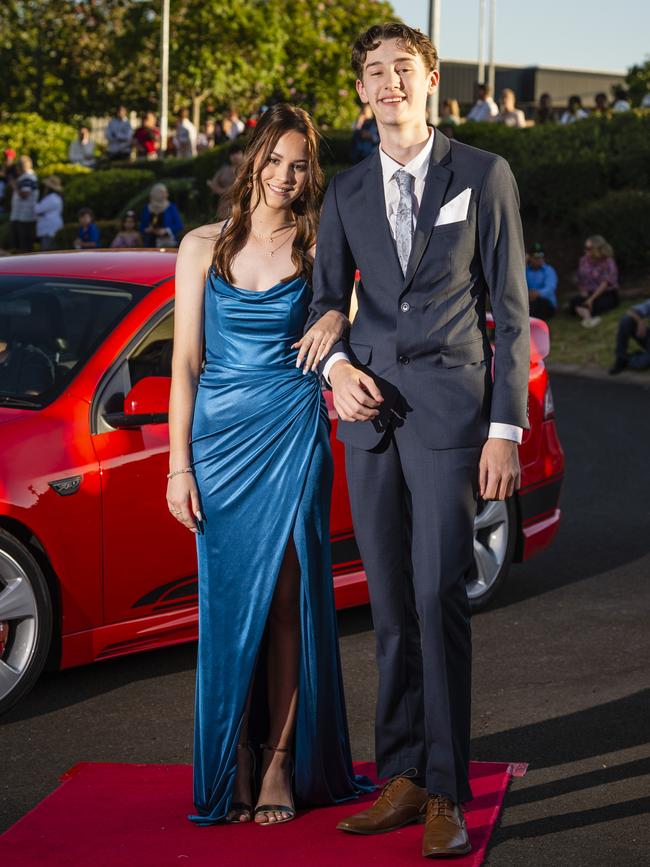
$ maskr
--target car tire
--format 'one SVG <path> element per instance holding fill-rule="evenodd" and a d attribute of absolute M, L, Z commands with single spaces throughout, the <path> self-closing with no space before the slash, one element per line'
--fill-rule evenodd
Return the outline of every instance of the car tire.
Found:
<path fill-rule="evenodd" d="M 514 496 L 506 500 L 498 501 L 479 501 L 479 506 L 474 526 L 474 556 L 476 569 L 467 581 L 466 586 L 472 612 L 484 610 L 495 597 L 506 578 L 513 559 L 516 545 L 518 522 L 517 511 Z"/>
<path fill-rule="evenodd" d="M 12 535 L 0 528 L 0 645 L 0 714 L 4 713 L 31 690 L 43 670 L 49 652 L 53 626 L 53 613 L 52 602 L 46 579 L 40 566 L 27 547 Z"/>

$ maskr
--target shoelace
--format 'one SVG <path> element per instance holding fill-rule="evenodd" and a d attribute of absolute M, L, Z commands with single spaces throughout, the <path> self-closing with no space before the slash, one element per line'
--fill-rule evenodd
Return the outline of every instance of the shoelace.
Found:
<path fill-rule="evenodd" d="M 435 813 L 436 816 L 442 816 L 446 818 L 454 818 L 455 816 L 453 805 L 449 799 L 442 796 L 435 796 L 430 799 L 436 812 Z"/>
<path fill-rule="evenodd" d="M 406 774 L 398 774 L 388 780 L 383 787 L 378 798 L 374 801 L 372 806 L 377 805 L 385 796 L 389 794 L 389 790 L 393 789 L 395 788 L 394 784 L 409 778 Z"/>

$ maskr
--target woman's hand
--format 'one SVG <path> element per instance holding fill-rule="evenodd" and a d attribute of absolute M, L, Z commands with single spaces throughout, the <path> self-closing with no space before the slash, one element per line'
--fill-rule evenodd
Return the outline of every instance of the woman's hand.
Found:
<path fill-rule="evenodd" d="M 306 333 L 303 337 L 291 347 L 299 349 L 296 367 L 302 367 L 304 358 L 303 374 L 316 370 L 318 365 L 350 327 L 349 319 L 340 312 L 332 310 L 322 316 Z"/>
<path fill-rule="evenodd" d="M 191 472 L 177 474 L 168 481 L 166 498 L 170 513 L 182 524 L 195 534 L 198 532 L 196 521 L 203 521 L 200 510 L 198 490 L 195 479 Z"/>

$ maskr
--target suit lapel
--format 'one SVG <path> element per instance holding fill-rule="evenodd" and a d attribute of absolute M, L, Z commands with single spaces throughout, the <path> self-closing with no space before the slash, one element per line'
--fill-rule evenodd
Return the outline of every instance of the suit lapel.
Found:
<path fill-rule="evenodd" d="M 394 283 L 399 286 L 403 279 L 403 274 L 390 228 L 386 213 L 383 177 L 379 152 L 377 148 L 370 160 L 363 184 L 363 195 L 365 200 L 366 212 L 363 216 L 364 220 L 372 221 L 378 227 L 378 240 L 381 259 L 380 269 L 382 270 L 387 267 L 394 273 Z"/>
<path fill-rule="evenodd" d="M 402 291 L 406 290 L 413 278 L 422 258 L 441 207 L 452 176 L 451 171 L 443 165 L 450 161 L 450 146 L 449 139 L 437 129 L 434 133 L 434 139 L 424 191 L 413 239 L 411 251 L 403 284 Z"/>

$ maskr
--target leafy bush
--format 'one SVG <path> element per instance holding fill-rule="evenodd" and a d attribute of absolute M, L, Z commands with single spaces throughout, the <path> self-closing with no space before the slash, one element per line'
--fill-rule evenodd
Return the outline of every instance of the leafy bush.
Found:
<path fill-rule="evenodd" d="M 64 219 L 71 220 L 75 218 L 79 209 L 86 206 L 92 208 L 98 220 L 114 218 L 122 211 L 124 204 L 142 190 L 151 186 L 155 179 L 154 174 L 147 170 L 108 169 L 69 179 L 66 185 L 64 201 Z"/>
<path fill-rule="evenodd" d="M 31 156 L 36 168 L 40 166 L 67 160 L 69 143 L 75 138 L 76 132 L 75 128 L 67 124 L 49 121 L 34 113 L 19 113 L 10 115 L 0 122 L 0 149 L 13 148 L 19 157 L 22 153 Z"/>
<path fill-rule="evenodd" d="M 650 223 L 650 191 L 630 190 L 612 191 L 600 199 L 586 204 L 576 212 L 574 219 L 576 228 L 585 236 L 592 234 L 602 234 L 613 247 L 616 260 L 621 266 L 634 270 L 650 264 L 650 245 L 648 241 L 648 227 Z"/>
<path fill-rule="evenodd" d="M 117 169 L 127 171 L 140 171 L 145 170 L 150 172 L 158 178 L 162 178 L 166 171 L 167 161 L 162 159 L 149 161 L 140 159 L 136 160 L 114 160 L 102 159 L 98 163 L 95 171 L 102 172 Z"/>
<path fill-rule="evenodd" d="M 323 135 L 320 151 L 320 160 L 324 170 L 327 165 L 334 164 L 349 164 L 352 145 L 352 130 L 342 129 L 344 130 L 327 130 Z"/>
<path fill-rule="evenodd" d="M 91 173 L 92 169 L 77 164 L 66 162 L 57 162 L 40 166 L 37 169 L 38 175 L 41 180 L 50 175 L 57 175 L 65 186 L 67 181 L 74 177 L 81 175 L 87 175 Z"/>

